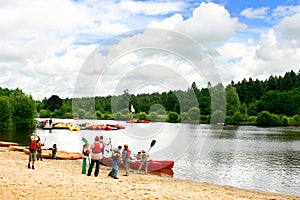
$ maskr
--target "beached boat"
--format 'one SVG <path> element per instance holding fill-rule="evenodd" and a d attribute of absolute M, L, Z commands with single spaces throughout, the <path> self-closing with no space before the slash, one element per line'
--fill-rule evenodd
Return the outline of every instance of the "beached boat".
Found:
<path fill-rule="evenodd" d="M 15 146 L 19 146 L 19 144 L 14 142 L 12 142 L 0 141 L 0 146 L 5 147 L 9 147 L 11 145 Z"/>
<path fill-rule="evenodd" d="M 165 169 L 172 169 L 174 166 L 174 161 L 172 160 L 149 160 L 148 163 L 148 171 L 152 172 L 159 171 Z M 138 170 L 139 167 L 141 163 L 141 161 L 137 160 L 132 160 L 130 163 L 130 168 L 134 170 Z M 112 166 L 112 159 L 110 158 L 104 157 L 102 161 L 102 164 L 108 166 Z M 144 166 L 140 169 L 143 170 L 145 169 L 145 166 Z M 123 167 L 123 165 L 121 162 L 120 167 Z"/>
<path fill-rule="evenodd" d="M 82 158 L 82 154 L 77 152 L 71 152 L 61 151 L 57 151 L 56 155 L 56 159 L 60 159 L 71 160 L 81 159 Z M 52 150 L 50 149 L 46 149 L 42 150 L 42 158 L 52 158 Z M 23 150 L 24 153 L 28 155 L 29 155 L 29 148 L 28 150 L 27 148 Z"/>
<path fill-rule="evenodd" d="M 11 151 L 22 151 L 26 148 L 28 148 L 28 146 L 20 146 L 10 145 L 9 148 Z"/>

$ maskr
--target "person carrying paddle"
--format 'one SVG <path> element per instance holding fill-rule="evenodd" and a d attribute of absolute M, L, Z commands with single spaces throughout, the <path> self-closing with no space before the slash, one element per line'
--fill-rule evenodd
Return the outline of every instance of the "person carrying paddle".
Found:
<path fill-rule="evenodd" d="M 34 167 L 34 163 L 36 159 L 36 155 L 37 143 L 35 140 L 35 134 L 32 134 L 30 137 L 29 151 L 30 151 L 29 155 L 28 168 L 29 169 L 31 168 L 30 163 L 32 163 L 32 169 L 36 169 Z"/>
<path fill-rule="evenodd" d="M 92 171 L 95 163 L 96 165 L 96 167 L 94 172 L 94 176 L 97 177 L 99 173 L 100 165 L 100 161 L 102 158 L 102 150 L 104 147 L 103 143 L 100 142 L 100 140 L 99 136 L 96 136 L 95 139 L 94 143 L 92 144 L 90 149 L 91 151 L 91 163 L 88 170 L 87 176 L 91 176 Z"/>
<path fill-rule="evenodd" d="M 89 149 L 89 145 L 90 144 L 86 143 L 83 145 L 82 158 L 82 174 L 86 174 L 86 162 L 89 157 L 89 153 L 90 153 Z"/>
<path fill-rule="evenodd" d="M 125 144 L 124 147 L 122 154 L 122 159 L 124 166 L 125 173 L 124 176 L 129 176 L 130 160 L 130 156 L 131 152 L 128 147 L 128 144 Z"/>

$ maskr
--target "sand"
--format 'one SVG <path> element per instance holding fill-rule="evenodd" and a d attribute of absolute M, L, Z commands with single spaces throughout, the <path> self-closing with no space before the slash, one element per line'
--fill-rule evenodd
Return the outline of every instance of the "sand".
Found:
<path fill-rule="evenodd" d="M 119 179 L 113 179 L 107 176 L 110 168 L 101 166 L 100 172 L 98 177 L 88 176 L 81 174 L 81 160 L 57 160 L 43 159 L 43 161 L 36 161 L 34 170 L 27 168 L 28 156 L 22 152 L 12 151 L 5 147 L 0 147 L 0 158 L 1 162 L 0 169 L 0 199 L 40 199 L 44 200 L 51 199 L 112 199 L 124 200 L 131 199 L 194 199 L 211 199 L 215 200 L 238 199 L 270 199 L 300 199 L 300 197 L 242 189 L 226 186 L 220 186 L 206 183 L 202 183 L 148 174 L 148 175 L 132 172 L 129 177 L 122 176 L 124 170 L 120 169 Z"/>

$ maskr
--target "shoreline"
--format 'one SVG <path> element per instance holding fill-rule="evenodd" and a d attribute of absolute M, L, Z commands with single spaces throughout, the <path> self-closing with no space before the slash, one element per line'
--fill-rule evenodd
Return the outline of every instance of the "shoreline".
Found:
<path fill-rule="evenodd" d="M 93 176 L 93 174 L 89 177 L 81 173 L 81 160 L 57 160 L 45 159 L 35 162 L 35 170 L 27 169 L 28 157 L 24 152 L 12 151 L 5 147 L 0 147 L 0 158 L 1 162 L 0 169 L 0 189 L 1 199 L 23 199 L 42 198 L 43 200 L 52 199 L 116 199 L 120 200 L 131 199 L 218 199 L 276 199 L 280 200 L 287 199 L 300 199 L 300 197 L 282 194 L 259 191 L 211 184 L 178 179 L 169 177 L 148 174 L 148 175 L 132 173 L 127 177 L 122 176 L 124 172 L 122 168 L 119 171 L 119 180 L 113 179 L 107 176 L 110 169 L 110 167 L 101 166 L 98 178 Z"/>

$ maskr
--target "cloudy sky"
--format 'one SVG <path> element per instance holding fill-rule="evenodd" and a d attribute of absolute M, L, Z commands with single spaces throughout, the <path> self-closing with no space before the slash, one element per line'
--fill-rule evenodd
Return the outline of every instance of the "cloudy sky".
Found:
<path fill-rule="evenodd" d="M 0 0 L 0 87 L 12 89 L 19 88 L 37 100 L 48 98 L 52 95 L 57 95 L 62 98 L 87 95 L 104 96 L 122 93 L 126 89 L 131 93 L 148 93 L 166 91 L 173 89 L 186 89 L 194 80 L 200 88 L 210 81 L 214 84 L 221 80 L 225 86 L 232 81 L 236 82 L 250 78 L 264 80 L 271 75 L 282 75 L 289 70 L 300 71 L 300 0 L 253 0 L 249 1 L 229 0 L 193 1 L 189 0 L 177 1 L 137 1 L 129 0 L 123 1 L 101 0 L 53 0 L 49 1 L 31 0 L 26 1 L 14 0 Z"/>

